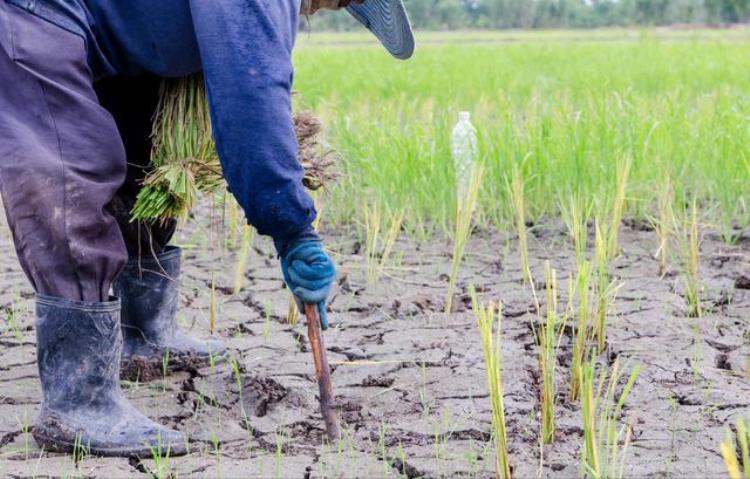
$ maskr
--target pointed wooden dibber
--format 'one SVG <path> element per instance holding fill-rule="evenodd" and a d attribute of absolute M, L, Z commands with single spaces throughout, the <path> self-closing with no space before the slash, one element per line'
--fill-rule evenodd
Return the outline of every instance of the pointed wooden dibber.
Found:
<path fill-rule="evenodd" d="M 319 387 L 319 392 L 320 408 L 326 429 L 327 437 L 330 442 L 334 442 L 340 440 L 340 431 L 338 414 L 333 405 L 334 398 L 330 372 L 324 340 L 322 334 L 320 319 L 317 305 L 305 304 L 305 314 L 307 319 L 308 335 L 313 355 L 316 375 Z"/>

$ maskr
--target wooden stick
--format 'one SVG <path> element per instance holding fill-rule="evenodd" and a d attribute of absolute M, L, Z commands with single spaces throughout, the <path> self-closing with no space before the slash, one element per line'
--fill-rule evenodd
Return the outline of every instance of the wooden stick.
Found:
<path fill-rule="evenodd" d="M 332 442 L 340 440 L 339 419 L 337 413 L 333 407 L 333 400 L 334 398 L 329 366 L 323 337 L 317 305 L 306 304 L 305 309 L 308 325 L 308 335 L 314 359 L 315 369 L 319 387 L 320 407 L 325 424 L 328 439 Z"/>

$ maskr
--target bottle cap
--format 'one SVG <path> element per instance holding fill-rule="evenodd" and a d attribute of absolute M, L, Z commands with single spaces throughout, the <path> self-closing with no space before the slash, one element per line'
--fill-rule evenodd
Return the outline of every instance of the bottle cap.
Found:
<path fill-rule="evenodd" d="M 471 113 L 467 111 L 463 111 L 459 113 L 459 120 L 462 121 L 470 121 L 471 117 Z"/>

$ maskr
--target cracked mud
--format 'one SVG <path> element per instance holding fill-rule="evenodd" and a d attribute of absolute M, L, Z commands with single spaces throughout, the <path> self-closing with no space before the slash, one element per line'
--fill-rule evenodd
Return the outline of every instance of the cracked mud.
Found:
<path fill-rule="evenodd" d="M 0 283 L 0 475 L 12 477 L 121 477 L 125 476 L 274 477 L 492 477 L 493 457 L 490 442 L 490 412 L 479 336 L 468 304 L 467 285 L 474 284 L 483 298 L 504 302 L 504 381 L 511 460 L 517 477 L 536 477 L 540 462 L 536 345 L 529 323 L 534 319 L 531 292 L 522 285 L 514 238 L 482 231 L 472 239 L 461 274 L 456 314 L 442 315 L 451 246 L 442 240 L 423 245 L 400 239 L 403 260 L 375 285 L 365 283 L 365 257 L 353 235 L 340 231 L 326 231 L 341 274 L 331 305 L 333 326 L 325 336 L 333 369 L 333 382 L 347 437 L 336 447 L 320 446 L 324 431 L 316 399 L 317 390 L 304 324 L 286 325 L 288 302 L 270 242 L 257 238 L 249 259 L 242 293 L 232 294 L 237 253 L 215 247 L 227 238 L 205 233 L 211 230 L 207 220 L 193 221 L 175 240 L 186 249 L 180 323 L 195 336 L 209 336 L 210 284 L 215 273 L 218 314 L 216 333 L 232 350 L 234 360 L 202 368 L 185 367 L 166 377 L 155 371 L 150 382 L 124 382 L 125 392 L 146 415 L 190 435 L 192 454 L 167 461 L 84 457 L 76 463 L 70 456 L 40 452 L 29 433 L 39 408 L 40 394 L 35 361 L 32 292 L 16 263 L 7 228 L 2 225 Z M 709 230 L 703 243 L 701 268 L 705 318 L 686 319 L 678 264 L 661 280 L 651 255 L 656 248 L 655 233 L 624 225 L 621 235 L 623 253 L 613 264 L 612 273 L 623 283 L 609 325 L 609 344 L 604 359 L 641 364 L 642 372 L 625 408 L 636 417 L 626 477 L 723 477 L 725 473 L 718 446 L 728 427 L 749 410 L 750 272 L 750 238 L 745 237 L 736 245 L 725 245 Z M 582 434 L 579 407 L 561 398 L 556 444 L 544 448 L 543 475 L 547 477 L 577 477 Z M 534 277 L 542 277 L 543 260 L 550 260 L 562 279 L 571 271 L 574 256 L 562 226 L 554 223 L 535 228 L 530 247 Z M 567 386 L 571 344 L 566 336 L 559 359 L 560 391 Z"/>

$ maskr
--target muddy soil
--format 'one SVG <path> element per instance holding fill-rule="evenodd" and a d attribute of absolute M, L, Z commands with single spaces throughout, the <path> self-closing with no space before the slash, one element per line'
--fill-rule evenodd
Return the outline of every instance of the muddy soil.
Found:
<path fill-rule="evenodd" d="M 235 361 L 181 372 L 146 383 L 124 383 L 125 392 L 144 413 L 189 435 L 193 451 L 188 457 L 158 460 L 84 458 L 76 463 L 71 457 L 40 452 L 30 435 L 39 407 L 32 293 L 15 260 L 7 227 L 0 228 L 0 442 L 0 475 L 12 477 L 76 476 L 99 477 L 179 476 L 212 477 L 491 477 L 493 466 L 485 372 L 479 338 L 468 303 L 467 286 L 473 283 L 485 298 L 504 302 L 504 380 L 511 459 L 517 477 L 578 477 L 582 433 L 579 407 L 561 397 L 556 443 L 540 450 L 536 346 L 530 325 L 534 318 L 531 291 L 523 285 L 514 238 L 480 231 L 471 241 L 461 275 L 457 313 L 442 314 L 451 247 L 441 240 L 424 245 L 401 239 L 396 249 L 397 266 L 388 269 L 377 286 L 366 284 L 364 247 L 349 232 L 326 232 L 341 272 L 331 306 L 334 325 L 326 334 L 337 397 L 346 427 L 346 439 L 335 447 L 321 446 L 322 422 L 317 410 L 317 390 L 304 325 L 287 325 L 288 297 L 281 282 L 271 242 L 256 238 L 240 294 L 232 295 L 237 254 L 217 248 L 226 238 L 212 233 L 207 221 L 195 220 L 175 240 L 186 251 L 180 324 L 197 336 L 209 336 L 210 282 L 215 274 L 218 315 L 216 334 L 232 349 Z M 622 226 L 622 252 L 611 272 L 623 283 L 609 325 L 609 345 L 601 360 L 641 365 L 641 373 L 625 411 L 636 418 L 626 477 L 725 477 L 718 445 L 728 427 L 750 411 L 749 347 L 750 323 L 750 236 L 731 247 L 707 230 L 702 249 L 703 319 L 687 318 L 678 265 L 660 280 L 652 255 L 656 247 L 655 234 L 637 225 Z M 533 229 L 530 246 L 534 276 L 541 279 L 543 262 L 549 259 L 564 279 L 573 266 L 573 255 L 563 226 L 553 222 Z M 571 343 L 564 339 L 559 365 L 560 391 L 567 390 Z"/>

